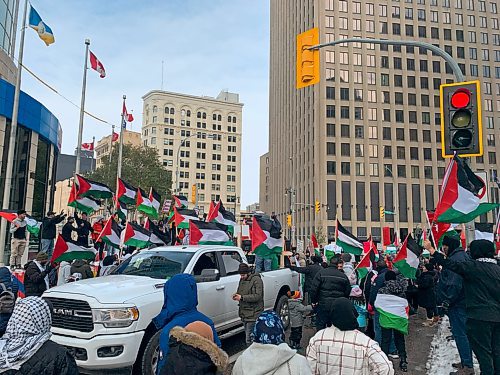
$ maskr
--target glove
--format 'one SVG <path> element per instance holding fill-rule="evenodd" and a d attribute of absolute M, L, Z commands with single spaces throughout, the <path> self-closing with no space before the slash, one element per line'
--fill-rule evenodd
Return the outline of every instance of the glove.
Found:
<path fill-rule="evenodd" d="M 372 305 L 370 304 L 368 304 L 367 309 L 367 310 L 370 315 L 374 315 L 375 311 Z"/>

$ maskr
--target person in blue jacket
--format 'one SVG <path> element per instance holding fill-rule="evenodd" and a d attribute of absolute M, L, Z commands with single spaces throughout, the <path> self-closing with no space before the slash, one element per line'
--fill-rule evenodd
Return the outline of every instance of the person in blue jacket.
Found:
<path fill-rule="evenodd" d="M 17 280 L 13 280 L 14 278 L 10 271 L 7 267 L 0 267 L 0 284 L 3 284 L 3 287 L 0 287 L 0 293 L 5 290 L 12 292 L 15 298 L 17 297 L 18 289 L 18 285 Z M 6 330 L 7 324 L 12 314 L 10 313 L 0 313 L 0 337 L 2 337 Z"/>
<path fill-rule="evenodd" d="M 153 321 L 157 329 L 162 329 L 159 340 L 160 356 L 157 371 L 158 375 L 161 369 L 164 365 L 168 354 L 169 346 L 170 330 L 177 326 L 183 328 L 189 324 L 196 321 L 201 321 L 211 326 L 215 344 L 220 347 L 221 343 L 218 337 L 212 320 L 197 310 L 198 301 L 196 280 L 191 274 L 179 274 L 174 276 L 165 283 L 164 290 L 164 303 L 161 311 L 157 317 L 155 317 Z"/>

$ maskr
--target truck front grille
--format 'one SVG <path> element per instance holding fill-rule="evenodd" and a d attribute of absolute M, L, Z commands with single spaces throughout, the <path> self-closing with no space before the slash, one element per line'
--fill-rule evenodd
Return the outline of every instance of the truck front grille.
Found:
<path fill-rule="evenodd" d="M 92 312 L 88 302 L 70 299 L 46 297 L 45 299 L 51 304 L 53 309 L 52 316 L 52 326 L 55 327 L 83 332 L 92 332 L 94 327 L 93 324 Z"/>

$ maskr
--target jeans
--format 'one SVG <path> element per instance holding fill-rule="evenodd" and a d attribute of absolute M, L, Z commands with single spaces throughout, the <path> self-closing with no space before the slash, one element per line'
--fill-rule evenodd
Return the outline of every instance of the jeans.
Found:
<path fill-rule="evenodd" d="M 397 330 L 393 329 L 388 329 L 381 327 L 381 331 L 382 339 L 381 348 L 383 352 L 387 355 L 394 352 L 390 350 L 390 345 L 395 343 L 395 346 L 398 352 L 399 357 L 402 359 L 407 357 L 406 353 L 405 340 L 404 334 Z"/>
<path fill-rule="evenodd" d="M 480 366 L 481 374 L 488 375 L 500 374 L 500 322 L 493 322 L 481 321 L 473 319 L 467 319 L 467 335 L 472 349 L 478 360 Z"/>
<path fill-rule="evenodd" d="M 261 257 L 256 255 L 255 258 L 255 272 L 259 273 L 264 271 L 264 272 L 273 270 L 272 269 L 272 259 L 265 259 Z"/>
<path fill-rule="evenodd" d="M 41 252 L 43 252 L 47 254 L 50 261 L 53 251 L 54 247 L 54 239 L 41 239 Z"/>
<path fill-rule="evenodd" d="M 451 327 L 451 331 L 457 347 L 461 360 L 462 366 L 469 367 L 473 367 L 472 352 L 467 335 L 466 330 L 466 325 L 467 319 L 466 312 L 464 307 L 454 306 L 456 307 L 450 307 L 448 311 L 448 315 Z"/>
<path fill-rule="evenodd" d="M 289 336 L 290 341 L 290 345 L 292 348 L 300 346 L 301 341 L 302 339 L 302 335 L 303 327 L 301 326 L 297 327 L 291 327 L 290 338 Z"/>
<path fill-rule="evenodd" d="M 380 312 L 376 311 L 375 312 L 373 319 L 375 337 L 375 341 L 381 345 L 382 345 L 382 327 L 380 326 L 379 319 L 379 313 Z M 390 341 L 389 348 L 389 353 L 395 353 L 397 349 L 395 344 L 395 340 L 394 336 L 393 336 Z"/>
<path fill-rule="evenodd" d="M 245 336 L 246 336 L 245 339 L 247 347 L 251 345 L 253 341 L 253 330 L 255 325 L 255 321 L 250 321 L 252 322 L 244 322 Z"/>

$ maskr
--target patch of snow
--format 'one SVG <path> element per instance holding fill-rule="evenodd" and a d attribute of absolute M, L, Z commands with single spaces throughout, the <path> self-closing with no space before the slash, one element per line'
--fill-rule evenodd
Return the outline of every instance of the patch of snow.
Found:
<path fill-rule="evenodd" d="M 455 341 L 446 339 L 451 336 L 451 332 L 449 328 L 449 322 L 448 317 L 445 316 L 439 324 L 438 329 L 432 341 L 428 360 L 426 366 L 428 375 L 446 375 L 456 370 L 452 366 L 453 363 L 460 362 L 460 358 L 457 350 Z M 474 357 L 474 366 L 476 370 L 476 373 L 479 373 L 479 367 Z"/>

